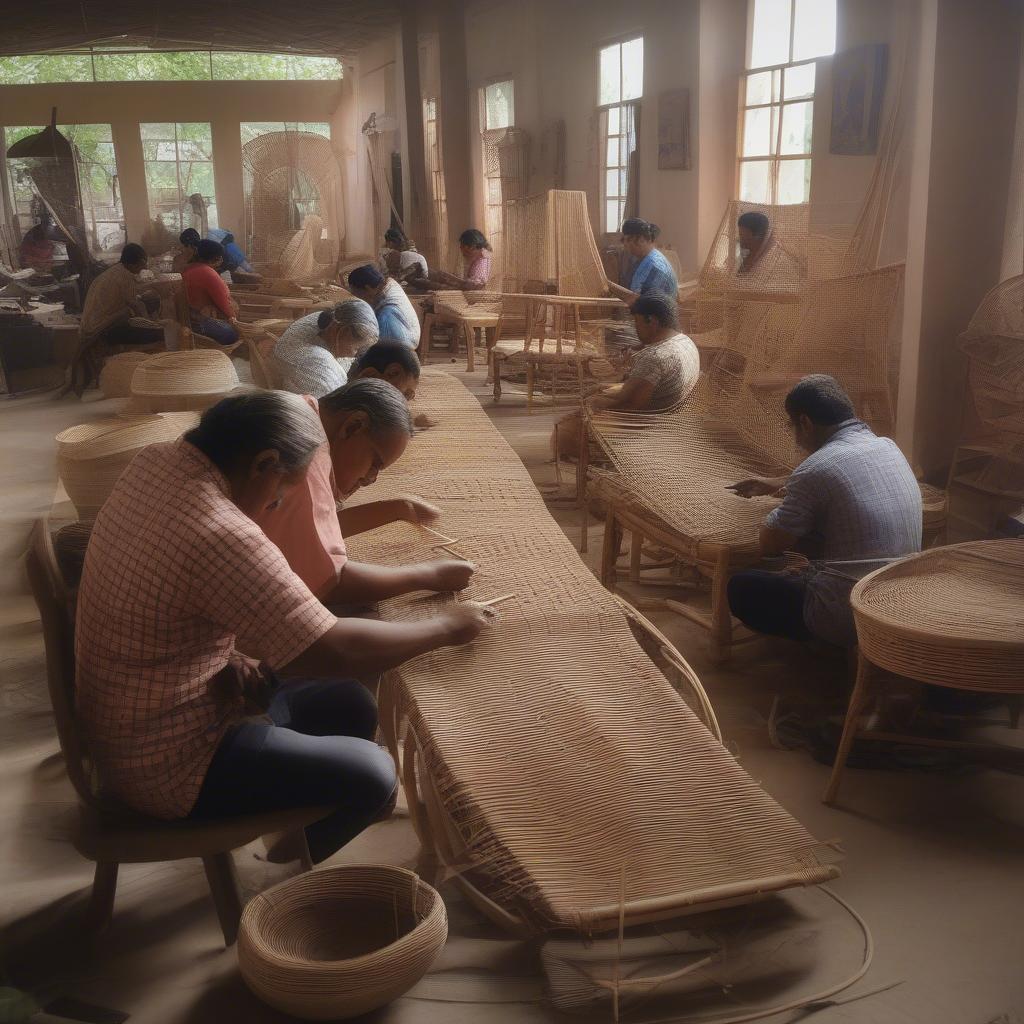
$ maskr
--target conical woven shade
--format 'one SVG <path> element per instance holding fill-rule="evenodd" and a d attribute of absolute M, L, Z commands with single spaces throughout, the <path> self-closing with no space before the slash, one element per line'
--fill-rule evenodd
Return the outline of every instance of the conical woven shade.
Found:
<path fill-rule="evenodd" d="M 223 352 L 209 349 L 196 349 L 159 354 L 139 365 L 132 379 L 131 391 L 133 412 L 201 411 L 214 404 L 239 386 L 239 379 L 230 358 Z"/>
<path fill-rule="evenodd" d="M 176 413 L 172 414 L 107 418 L 69 428 L 56 436 L 59 476 L 82 521 L 91 521 L 105 502 L 121 473 L 139 450 L 154 443 L 174 440 L 199 421 L 196 413 Z"/>
<path fill-rule="evenodd" d="M 314 1020 L 338 1020 L 364 1014 L 401 996 L 425 974 L 447 941 L 447 914 L 440 895 L 411 871 L 393 866 L 347 865 L 339 868 L 311 871 L 281 883 L 251 900 L 243 914 L 238 937 L 238 957 L 241 974 L 252 991 L 271 1006 L 297 1017 Z"/>
<path fill-rule="evenodd" d="M 131 384 L 135 370 L 142 362 L 155 357 L 151 354 L 130 351 L 117 354 L 107 359 L 100 374 L 99 385 L 101 392 L 105 398 L 125 398 L 131 396 Z"/>

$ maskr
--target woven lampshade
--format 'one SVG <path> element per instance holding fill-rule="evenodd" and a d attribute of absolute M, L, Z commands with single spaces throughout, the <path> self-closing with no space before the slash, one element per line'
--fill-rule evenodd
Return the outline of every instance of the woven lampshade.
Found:
<path fill-rule="evenodd" d="M 238 962 L 245 982 L 259 998 L 279 1010 L 306 1020 L 336 1020 L 367 1013 L 401 996 L 425 974 L 447 941 L 447 913 L 439 894 L 410 871 L 398 867 L 374 865 L 347 865 L 335 868 L 311 871 L 283 882 L 252 899 L 243 913 L 238 938 Z"/>
<path fill-rule="evenodd" d="M 851 598 L 861 653 L 872 662 L 907 677 L 941 685 L 981 691 L 1020 693 L 1024 687 L 1024 539 L 981 541 L 935 548 L 878 569 L 861 580 L 852 591 Z"/>
<path fill-rule="evenodd" d="M 130 396 L 132 379 L 136 368 L 142 363 L 154 357 L 153 354 L 130 351 L 111 356 L 104 364 L 99 379 L 99 387 L 105 398 L 125 398 Z"/>
<path fill-rule="evenodd" d="M 159 354 L 138 366 L 131 383 L 132 412 L 202 411 L 223 398 L 239 386 L 239 379 L 230 358 L 223 352 L 210 349 L 194 349 Z"/>
<path fill-rule="evenodd" d="M 196 413 L 175 413 L 171 414 L 107 418 L 69 428 L 56 436 L 58 465 L 60 478 L 82 521 L 92 521 L 112 490 L 119 476 L 138 451 L 150 444 L 173 440 L 199 422 Z"/>

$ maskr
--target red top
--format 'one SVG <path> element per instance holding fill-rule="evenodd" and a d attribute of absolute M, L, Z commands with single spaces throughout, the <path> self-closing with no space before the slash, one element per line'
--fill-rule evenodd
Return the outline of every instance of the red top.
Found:
<path fill-rule="evenodd" d="M 200 311 L 213 307 L 220 311 L 227 320 L 235 316 L 228 287 L 214 268 L 205 263 L 190 263 L 182 271 L 182 277 L 185 283 L 188 302 L 191 308 Z"/>

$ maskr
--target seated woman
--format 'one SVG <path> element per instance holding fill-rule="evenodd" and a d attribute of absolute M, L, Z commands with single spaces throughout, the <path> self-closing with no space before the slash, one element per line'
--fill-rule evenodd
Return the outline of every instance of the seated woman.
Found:
<path fill-rule="evenodd" d="M 675 305 L 678 301 L 678 284 L 674 270 L 666 257 L 654 244 L 660 232 L 658 226 L 638 218 L 629 218 L 622 224 L 621 241 L 624 249 L 638 261 L 632 276 L 630 287 L 626 288 L 609 281 L 609 289 L 612 294 L 631 304 L 640 296 L 659 295 L 666 297 Z"/>
<path fill-rule="evenodd" d="M 196 229 L 189 228 L 180 233 L 179 240 L 181 248 L 172 261 L 172 271 L 181 274 L 185 267 L 194 261 L 201 237 Z"/>
<path fill-rule="evenodd" d="M 416 524 L 432 522 L 439 512 L 434 506 L 415 498 L 381 501 L 339 509 L 337 504 L 376 480 L 378 473 L 398 460 L 407 448 L 413 428 L 407 403 L 398 390 L 381 380 L 361 379 L 317 401 L 307 396 L 306 401 L 318 415 L 322 428 L 322 442 L 312 460 L 303 485 L 286 495 L 280 503 L 253 516 L 257 523 L 282 552 L 293 570 L 325 604 L 350 606 L 375 602 L 417 590 L 440 591 L 463 589 L 475 569 L 470 562 L 452 559 L 395 567 L 352 562 L 347 556 L 344 538 L 400 519 Z"/>
<path fill-rule="evenodd" d="M 194 260 L 183 268 L 182 274 L 188 302 L 192 329 L 222 345 L 230 345 L 239 340 L 237 313 L 238 308 L 219 272 L 223 259 L 223 247 L 218 243 L 204 238 L 198 243 Z"/>
<path fill-rule="evenodd" d="M 198 426 L 175 442 L 156 444 L 141 451 L 118 481 L 91 531 L 78 598 L 76 628 L 77 702 L 89 749 L 105 793 L 143 814 L 163 819 L 206 818 L 329 804 L 335 811 L 306 829 L 312 859 L 322 861 L 388 809 L 397 789 L 393 760 L 374 741 L 377 724 L 376 703 L 360 681 L 430 650 L 470 642 L 492 616 L 477 603 L 454 603 L 441 614 L 405 624 L 334 616 L 311 592 L 253 520 L 303 484 L 311 461 L 324 442 L 318 415 L 300 398 L 283 392 L 259 391 L 228 397 L 204 413 Z"/>
<path fill-rule="evenodd" d="M 638 338 L 642 347 L 635 354 L 622 384 L 590 399 L 589 406 L 592 411 L 644 412 L 652 413 L 669 411 L 687 399 L 697 383 L 700 366 L 698 350 L 690 338 L 678 330 L 675 303 L 662 295 L 649 295 L 636 299 L 631 308 Z M 582 413 L 575 412 L 558 421 L 551 441 L 555 457 L 579 454 L 582 439 Z"/>
<path fill-rule="evenodd" d="M 490 279 L 492 264 L 492 256 L 491 247 L 484 235 L 477 229 L 471 228 L 464 231 L 459 238 L 460 249 L 464 263 L 464 276 L 460 277 L 441 271 L 435 271 L 432 275 L 413 279 L 411 283 L 417 288 L 431 290 L 460 290 L 469 291 L 485 289 Z"/>
<path fill-rule="evenodd" d="M 232 282 L 238 284 L 262 282 L 262 276 L 254 270 L 240 246 L 236 243 L 234 235 L 230 231 L 222 229 L 210 229 L 207 233 L 208 238 L 221 244 L 224 250 L 224 255 L 220 273 L 227 272 L 231 275 Z"/>
<path fill-rule="evenodd" d="M 348 276 L 348 285 L 351 292 L 371 305 L 377 317 L 380 340 L 406 345 L 410 350 L 418 347 L 420 335 L 420 323 L 413 305 L 399 283 L 392 279 L 384 278 L 374 266 L 367 264 L 352 270 Z"/>
<path fill-rule="evenodd" d="M 408 402 L 413 401 L 421 374 L 421 364 L 415 352 L 402 345 L 391 343 L 378 343 L 363 351 L 355 360 L 350 368 L 348 376 L 350 382 L 361 379 L 383 379 L 401 392 Z M 420 431 L 437 425 L 437 421 L 424 414 L 419 414 L 414 419 L 414 426 Z"/>
<path fill-rule="evenodd" d="M 272 355 L 282 375 L 282 389 L 319 398 L 343 386 L 347 381 L 347 374 L 339 359 L 353 357 L 361 348 L 373 345 L 378 339 L 378 324 L 372 308 L 361 299 L 351 299 L 336 305 L 331 309 L 310 313 L 289 325 L 274 346 Z"/>

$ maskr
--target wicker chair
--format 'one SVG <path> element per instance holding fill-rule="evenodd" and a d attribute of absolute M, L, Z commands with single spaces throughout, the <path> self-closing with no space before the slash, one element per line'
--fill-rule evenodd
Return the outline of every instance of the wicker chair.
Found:
<path fill-rule="evenodd" d="M 44 517 L 33 526 L 27 560 L 28 576 L 41 617 L 46 654 L 48 687 L 63 759 L 79 801 L 80 821 L 72 841 L 77 851 L 96 865 L 88 916 L 90 930 L 105 928 L 112 916 L 119 865 L 123 863 L 153 863 L 197 857 L 202 859 L 226 945 L 233 944 L 237 935 L 242 906 L 231 852 L 263 835 L 300 830 L 332 812 L 330 807 L 311 807 L 211 821 L 163 821 L 143 816 L 117 805 L 97 794 L 91 782 L 92 773 L 86 743 L 77 717 L 74 692 L 75 678 L 72 596 L 57 561 L 47 521 Z"/>
<path fill-rule="evenodd" d="M 425 314 L 422 332 L 421 352 L 425 360 L 430 354 L 433 331 L 438 328 L 448 328 L 452 352 L 457 352 L 460 333 L 465 338 L 467 349 L 467 373 L 475 370 L 475 350 L 479 331 L 484 334 L 488 355 L 500 339 L 502 316 L 502 305 L 499 296 L 488 295 L 477 298 L 471 293 L 456 290 L 436 292 L 435 312 Z"/>

